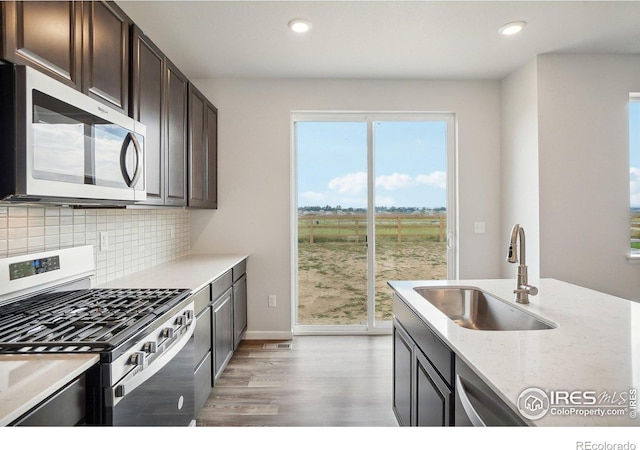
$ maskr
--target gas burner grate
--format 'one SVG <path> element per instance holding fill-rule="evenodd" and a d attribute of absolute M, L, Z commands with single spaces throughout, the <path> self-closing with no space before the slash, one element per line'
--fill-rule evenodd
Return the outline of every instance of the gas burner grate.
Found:
<path fill-rule="evenodd" d="M 185 298 L 190 292 L 186 289 L 89 289 L 42 295 L 17 301 L 0 308 L 0 352 L 37 352 L 45 350 L 52 351 L 73 351 L 104 350 L 114 347 L 128 338 Z"/>

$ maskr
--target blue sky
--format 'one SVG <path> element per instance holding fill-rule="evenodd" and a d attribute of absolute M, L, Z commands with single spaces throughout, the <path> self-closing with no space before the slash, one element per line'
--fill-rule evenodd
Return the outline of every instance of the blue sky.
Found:
<path fill-rule="evenodd" d="M 446 122 L 374 122 L 376 206 L 419 207 L 434 208 L 446 206 Z M 367 204 L 367 124 L 363 122 L 297 122 L 296 129 L 298 164 L 298 206 L 334 206 L 364 208 Z"/>

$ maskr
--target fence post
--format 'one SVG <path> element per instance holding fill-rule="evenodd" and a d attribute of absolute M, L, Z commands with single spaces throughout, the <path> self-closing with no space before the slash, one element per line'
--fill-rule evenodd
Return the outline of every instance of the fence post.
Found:
<path fill-rule="evenodd" d="M 309 221 L 310 219 L 309 238 L 309 243 L 312 244 L 314 243 L 314 217 L 312 216 L 310 216 Z"/>

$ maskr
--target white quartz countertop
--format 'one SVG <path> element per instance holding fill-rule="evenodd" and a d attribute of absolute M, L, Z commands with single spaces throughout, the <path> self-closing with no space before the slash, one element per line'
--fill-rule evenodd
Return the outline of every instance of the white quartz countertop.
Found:
<path fill-rule="evenodd" d="M 57 391 L 66 384 L 82 374 L 98 362 L 99 358 L 97 354 L 53 354 L 19 355 L 0 355 L 0 426 L 5 426 L 12 422 Z"/>
<path fill-rule="evenodd" d="M 553 279 L 545 279 L 530 283 L 539 287 L 539 295 L 530 297 L 529 305 L 516 304 L 514 300 L 515 279 L 502 280 L 410 281 L 393 281 L 389 283 L 394 290 L 431 328 L 449 347 L 473 369 L 514 411 L 518 411 L 517 402 L 520 395 L 526 389 L 537 388 L 545 392 L 550 400 L 548 411 L 542 418 L 527 421 L 530 425 L 543 426 L 640 426 L 640 418 L 634 417 L 640 406 L 634 406 L 631 398 L 640 387 L 640 304 L 620 298 Z M 460 327 L 412 289 L 421 286 L 465 286 L 478 288 L 555 325 L 555 329 L 523 331 L 480 331 Z M 572 399 L 555 401 L 555 397 L 562 399 L 566 392 L 573 395 Z"/>
<path fill-rule="evenodd" d="M 190 254 L 185 256 L 115 280 L 102 284 L 95 287 L 124 288 L 183 288 L 190 289 L 195 292 L 225 273 L 243 260 L 249 257 L 245 254 Z"/>

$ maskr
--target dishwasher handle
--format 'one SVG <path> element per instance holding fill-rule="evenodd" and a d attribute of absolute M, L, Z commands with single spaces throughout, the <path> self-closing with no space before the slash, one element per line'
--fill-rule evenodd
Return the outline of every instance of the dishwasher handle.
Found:
<path fill-rule="evenodd" d="M 456 374 L 455 389 L 456 387 L 456 394 L 458 397 L 466 414 L 473 426 L 480 427 L 487 427 L 484 421 L 480 415 L 474 407 L 471 401 L 468 393 L 465 387 L 459 374 Z"/>

